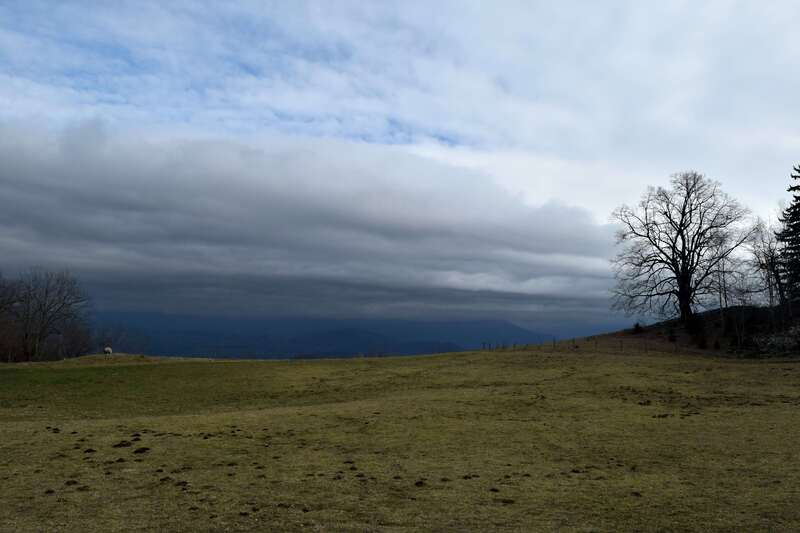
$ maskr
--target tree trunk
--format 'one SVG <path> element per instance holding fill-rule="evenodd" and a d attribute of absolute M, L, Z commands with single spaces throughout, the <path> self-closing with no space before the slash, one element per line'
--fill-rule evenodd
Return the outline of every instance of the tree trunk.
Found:
<path fill-rule="evenodd" d="M 688 324 L 691 319 L 693 315 L 693 312 L 690 304 L 688 298 L 686 299 L 682 299 L 679 301 L 680 309 L 680 319 L 683 324 Z"/>
<path fill-rule="evenodd" d="M 688 282 L 681 279 L 678 283 L 678 300 L 680 315 L 680 320 L 684 325 L 688 324 L 691 319 L 693 314 L 691 306 L 691 290 Z"/>

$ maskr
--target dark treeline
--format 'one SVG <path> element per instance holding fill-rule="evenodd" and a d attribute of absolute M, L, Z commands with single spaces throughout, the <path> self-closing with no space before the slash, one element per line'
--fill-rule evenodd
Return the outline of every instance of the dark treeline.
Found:
<path fill-rule="evenodd" d="M 715 346 L 727 339 L 730 348 L 744 348 L 764 352 L 796 352 L 800 348 L 800 194 L 800 165 L 794 166 L 788 191 L 792 194 L 791 202 L 772 223 L 752 219 L 747 208 L 723 192 L 719 183 L 693 171 L 674 174 L 668 187 L 649 187 L 635 206 L 623 205 L 612 214 L 619 224 L 618 243 L 624 246 L 613 262 L 617 283 L 614 291 L 615 307 L 633 314 L 643 313 L 666 318 L 674 318 L 689 331 L 701 347 L 707 347 L 709 326 L 716 330 Z M 714 313 L 703 312 L 711 309 L 719 309 Z M 715 317 L 709 325 L 709 317 Z"/>
<path fill-rule="evenodd" d="M 88 316 L 89 297 L 74 277 L 65 271 L 49 271 L 41 269 L 33 269 L 13 279 L 0 277 L 0 361 L 11 362 L 60 359 L 82 355 L 89 352 L 94 344 Z"/>

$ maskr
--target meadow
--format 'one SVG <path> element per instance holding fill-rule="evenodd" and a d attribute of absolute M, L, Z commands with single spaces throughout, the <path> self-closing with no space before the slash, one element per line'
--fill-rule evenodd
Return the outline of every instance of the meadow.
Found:
<path fill-rule="evenodd" d="M 800 365 L 790 360 L 746 360 L 677 353 L 667 347 L 618 351 L 614 339 L 602 344 L 543 346 L 514 350 L 400 358 L 290 361 L 226 361 L 90 356 L 64 362 L 0 365 L 0 531 L 490 531 L 795 531 L 800 529 Z"/>

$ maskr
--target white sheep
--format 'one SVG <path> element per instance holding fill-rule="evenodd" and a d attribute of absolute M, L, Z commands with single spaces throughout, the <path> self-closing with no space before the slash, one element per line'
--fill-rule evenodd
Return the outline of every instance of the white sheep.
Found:
<path fill-rule="evenodd" d="M 113 352 L 112 348 L 109 346 L 105 346 L 104 350 L 104 354 L 107 355 L 111 355 Z"/>

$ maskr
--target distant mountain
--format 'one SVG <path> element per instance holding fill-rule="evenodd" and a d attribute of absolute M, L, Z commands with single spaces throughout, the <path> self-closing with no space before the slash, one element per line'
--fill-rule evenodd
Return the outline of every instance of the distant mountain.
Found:
<path fill-rule="evenodd" d="M 455 343 L 431 341 L 402 341 L 369 331 L 348 328 L 323 332 L 290 339 L 288 343 L 297 352 L 295 356 L 301 358 L 338 357 L 352 355 L 378 356 L 387 355 L 411 355 L 425 353 L 436 353 L 460 351 L 464 349 Z"/>
<path fill-rule="evenodd" d="M 225 316 L 198 316 L 155 313 L 107 312 L 96 314 L 94 321 L 97 330 L 110 337 L 116 351 L 133 353 L 140 352 L 156 355 L 232 357 L 288 358 L 297 357 L 336 357 L 366 355 L 407 355 L 448 352 L 479 348 L 485 344 L 523 344 L 543 342 L 551 337 L 527 330 L 507 321 L 492 320 L 480 321 L 415 321 L 368 319 L 241 318 Z"/>
<path fill-rule="evenodd" d="M 362 327 L 367 327 L 372 331 L 392 336 L 404 338 L 414 338 L 422 340 L 437 340 L 446 339 L 459 344 L 468 349 L 480 348 L 483 344 L 523 344 L 543 342 L 549 340 L 551 336 L 533 332 L 507 321 L 499 320 L 464 321 L 434 321 L 430 322 L 381 320 L 379 321 L 369 321 Z"/>

